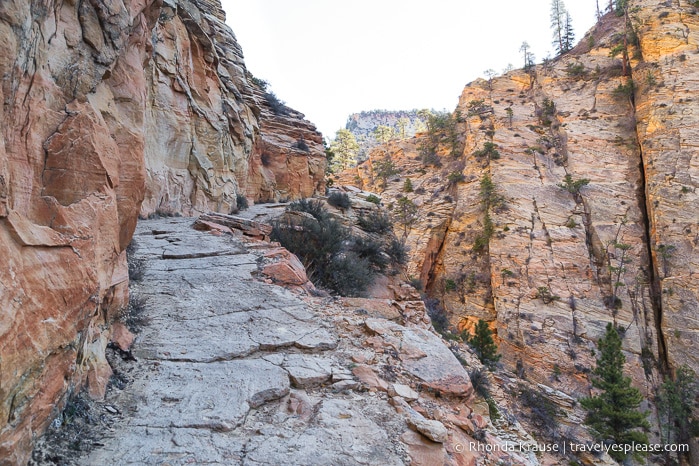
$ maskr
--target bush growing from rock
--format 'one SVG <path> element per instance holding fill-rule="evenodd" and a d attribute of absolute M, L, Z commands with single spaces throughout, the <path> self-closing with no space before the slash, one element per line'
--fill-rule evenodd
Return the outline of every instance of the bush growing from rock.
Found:
<path fill-rule="evenodd" d="M 328 197 L 328 203 L 333 206 L 344 210 L 351 207 L 351 202 L 349 196 L 345 193 L 336 191 L 331 193 Z"/>
<path fill-rule="evenodd" d="M 488 378 L 487 371 L 484 367 L 483 367 L 469 371 L 469 376 L 473 387 L 475 392 L 479 395 L 486 399 L 490 396 L 490 382 Z"/>
<path fill-rule="evenodd" d="M 290 110 L 286 107 L 285 103 L 278 98 L 273 92 L 265 92 L 265 98 L 272 110 L 275 115 L 288 115 Z"/>
<path fill-rule="evenodd" d="M 366 199 L 366 201 L 373 203 L 377 205 L 380 205 L 381 201 L 380 198 L 372 194 L 370 194 Z"/>
<path fill-rule="evenodd" d="M 386 233 L 392 230 L 393 224 L 388 214 L 380 211 L 372 211 L 365 215 L 360 215 L 358 218 L 358 224 L 364 231 L 374 233 Z"/>
<path fill-rule="evenodd" d="M 127 247 L 126 252 L 128 268 L 128 274 L 130 282 L 140 282 L 143 278 L 146 268 L 146 259 L 134 257 L 137 247 L 137 243 L 134 238 Z"/>
<path fill-rule="evenodd" d="M 343 296 L 360 296 L 372 282 L 377 272 L 384 272 L 392 262 L 397 263 L 405 260 L 405 252 L 391 242 L 383 243 L 371 237 L 360 237 L 352 235 L 350 230 L 331 217 L 321 201 L 302 199 L 289 205 L 288 210 L 307 213 L 314 217 L 301 220 L 300 224 L 289 220 L 272 222 L 272 239 L 279 242 L 287 249 L 298 256 L 306 268 L 309 278 L 316 284 Z"/>
<path fill-rule="evenodd" d="M 238 209 L 241 210 L 245 210 L 250 206 L 246 197 L 240 194 L 236 194 L 236 204 Z"/>

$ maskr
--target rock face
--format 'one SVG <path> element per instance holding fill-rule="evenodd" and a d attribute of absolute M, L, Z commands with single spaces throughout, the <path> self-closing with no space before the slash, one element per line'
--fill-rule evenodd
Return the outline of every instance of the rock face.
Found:
<path fill-rule="evenodd" d="M 625 330 L 626 369 L 651 400 L 660 381 L 656 370 L 662 364 L 674 369 L 685 363 L 699 372 L 696 353 L 697 279 L 697 204 L 696 117 L 696 49 L 699 24 L 694 6 L 631 0 L 629 18 L 608 13 L 571 53 L 529 71 L 513 71 L 490 82 L 479 80 L 466 86 L 457 107 L 463 119 L 455 124 L 456 139 L 440 142 L 434 157 L 425 164 L 420 149 L 430 135 L 394 142 L 372 152 L 371 159 L 341 179 L 351 185 L 358 175 L 362 188 L 378 192 L 384 205 L 397 209 L 400 196 L 405 196 L 418 207 L 415 221 L 396 231 L 404 234 L 412 255 L 408 274 L 420 279 L 447 310 L 455 327 L 470 329 L 479 318 L 492 322 L 506 366 L 565 393 L 578 395 L 590 392 L 588 374 L 595 361 L 591 353 L 607 322 L 614 322 Z M 384 182 L 373 171 L 374 163 L 389 156 L 401 171 Z M 628 60 L 609 55 L 611 50 L 626 43 Z M 405 193 L 405 178 L 411 178 L 413 190 Z"/>
<path fill-rule="evenodd" d="M 320 136 L 301 114 L 286 108 L 276 113 L 244 67 L 240 48 L 226 25 L 218 0 L 161 0 L 36 2 L 9 0 L 0 3 L 0 74 L 2 78 L 0 120 L 0 244 L 3 260 L 0 274 L 0 456 L 11 462 L 24 463 L 33 436 L 42 431 L 65 395 L 86 380 L 94 396 L 101 396 L 110 370 L 103 356 L 110 324 L 127 299 L 127 270 L 124 251 L 132 236 L 138 216 L 160 211 L 187 214 L 205 210 L 228 213 L 236 207 L 238 195 L 254 200 L 304 197 L 323 190 L 324 158 Z"/>
<path fill-rule="evenodd" d="M 231 31 L 222 21 L 217 2 L 165 2 L 153 30 L 153 47 L 143 89 L 148 96 L 144 117 L 145 131 L 146 195 L 140 212 L 144 216 L 156 211 L 190 214 L 211 211 L 227 213 L 236 208 L 236 195 L 242 195 L 256 201 L 266 201 L 307 197 L 324 190 L 325 158 L 322 145 L 322 138 L 313 125 L 303 119 L 303 115 L 268 98 L 265 91 L 245 68 L 242 51 Z"/>

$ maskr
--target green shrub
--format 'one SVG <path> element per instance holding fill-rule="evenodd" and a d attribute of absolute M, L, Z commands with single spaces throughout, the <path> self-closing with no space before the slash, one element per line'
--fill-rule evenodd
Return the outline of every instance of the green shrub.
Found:
<path fill-rule="evenodd" d="M 455 172 L 451 172 L 448 176 L 448 181 L 450 185 L 452 185 L 456 184 L 465 180 L 465 178 L 464 174 L 458 171 L 453 171 Z"/>
<path fill-rule="evenodd" d="M 359 257 L 350 252 L 334 257 L 327 266 L 325 270 L 324 281 L 331 289 L 344 296 L 359 296 L 363 294 L 368 286 L 372 283 L 374 276 L 371 272 L 370 263 L 368 259 Z"/>
<path fill-rule="evenodd" d="M 491 160 L 499 159 L 500 157 L 499 151 L 497 149 L 497 145 L 487 140 L 484 144 L 482 149 L 473 152 L 473 155 L 478 158 L 486 157 Z"/>
<path fill-rule="evenodd" d="M 404 192 L 408 193 L 413 192 L 413 188 L 412 181 L 411 182 L 410 178 L 406 178 L 403 185 L 403 192 Z"/>
<path fill-rule="evenodd" d="M 410 285 L 418 291 L 420 291 L 420 292 L 424 290 L 424 285 L 420 279 L 415 277 L 410 277 L 409 282 Z"/>
<path fill-rule="evenodd" d="M 355 285 L 343 286 L 339 271 L 342 264 L 349 264 L 342 252 L 344 242 L 349 238 L 349 231 L 329 216 L 318 200 L 307 202 L 303 200 L 294 203 L 294 210 L 310 213 L 315 219 L 304 219 L 299 226 L 279 221 L 273 222 L 272 239 L 279 242 L 284 247 L 298 256 L 306 268 L 309 276 L 314 283 L 324 286 L 340 294 L 346 293 L 350 289 L 350 295 L 358 295 L 363 290 L 357 290 Z M 369 281 L 372 277 L 368 261 L 364 261 L 366 266 L 364 272 Z M 348 276 L 348 282 L 361 283 L 352 276 Z"/>
<path fill-rule="evenodd" d="M 125 325 L 133 332 L 138 332 L 143 327 L 149 323 L 150 319 L 145 314 L 147 306 L 148 298 L 145 296 L 133 291 L 129 292 L 129 299 L 127 308 L 123 318 Z"/>
<path fill-rule="evenodd" d="M 537 287 L 537 291 L 535 297 L 536 298 L 541 299 L 545 304 L 549 304 L 561 298 L 558 296 L 553 294 L 549 288 L 545 286 Z"/>
<path fill-rule="evenodd" d="M 626 83 L 620 85 L 613 90 L 613 95 L 618 98 L 630 98 L 633 96 L 635 88 L 633 80 L 629 79 Z"/>
<path fill-rule="evenodd" d="M 269 84 L 266 80 L 251 76 L 251 80 L 254 85 L 258 86 L 261 90 L 266 91 Z"/>
<path fill-rule="evenodd" d="M 138 247 L 136 240 L 132 238 L 132 240 L 126 249 L 126 253 L 128 269 L 129 280 L 134 283 L 142 281 L 146 270 L 146 262 L 145 258 L 139 257 L 135 257 L 135 254 Z"/>
<path fill-rule="evenodd" d="M 455 280 L 449 278 L 445 280 L 445 291 L 447 292 L 451 292 L 457 289 L 457 284 Z"/>
<path fill-rule="evenodd" d="M 390 263 L 390 258 L 388 254 L 384 252 L 382 244 L 372 239 L 368 238 L 355 237 L 351 249 L 359 258 L 364 259 L 370 264 L 371 268 L 379 272 L 384 272 Z"/>
<path fill-rule="evenodd" d="M 376 177 L 384 182 L 390 177 L 399 173 L 400 172 L 392 160 L 388 157 L 381 160 L 377 160 L 372 162 L 372 166 L 374 174 Z"/>
<path fill-rule="evenodd" d="M 329 204 L 337 208 L 344 209 L 351 207 L 351 201 L 348 194 L 338 191 L 334 191 L 329 195 L 327 200 Z"/>
<path fill-rule="evenodd" d="M 366 232 L 377 233 L 387 233 L 391 231 L 393 227 L 393 224 L 390 217 L 387 213 L 380 211 L 372 211 L 365 215 L 359 215 L 358 220 L 359 227 Z"/>
<path fill-rule="evenodd" d="M 499 410 L 495 401 L 492 397 L 487 397 L 486 400 L 489 410 L 489 417 L 494 421 L 500 418 L 501 417 L 499 411 Z"/>
<path fill-rule="evenodd" d="M 424 165 L 428 166 L 441 167 L 442 165 L 441 161 L 438 155 L 433 151 L 421 151 L 421 160 Z"/>
<path fill-rule="evenodd" d="M 287 209 L 291 211 L 310 213 L 316 220 L 321 221 L 325 220 L 330 217 L 322 202 L 318 200 L 305 199 L 301 199 L 290 203 Z"/>
<path fill-rule="evenodd" d="M 488 372 L 483 366 L 482 368 L 476 369 L 469 371 L 469 376 L 470 380 L 475 392 L 479 395 L 485 399 L 490 398 L 490 381 L 488 377 Z"/>
<path fill-rule="evenodd" d="M 538 427 L 545 438 L 552 439 L 558 436 L 559 423 L 558 418 L 560 411 L 557 407 L 549 398 L 538 392 L 526 387 L 520 387 L 519 401 L 528 409 L 527 417 Z"/>
<path fill-rule="evenodd" d="M 468 342 L 482 363 L 491 368 L 495 366 L 501 357 L 497 352 L 497 346 L 494 341 L 492 335 L 493 335 L 486 321 L 479 319 L 474 331 L 474 335 L 469 338 Z"/>
<path fill-rule="evenodd" d="M 590 180 L 585 178 L 574 180 L 570 174 L 566 174 L 562 183 L 557 186 L 575 195 L 579 194 L 581 188 L 589 184 Z"/>
<path fill-rule="evenodd" d="M 555 103 L 551 99 L 545 98 L 542 103 L 542 105 L 538 112 L 538 114 L 540 121 L 543 126 L 549 126 L 552 124 L 554 116 L 556 111 Z"/>
<path fill-rule="evenodd" d="M 505 201 L 503 197 L 497 193 L 496 185 L 495 184 L 487 173 L 482 178 L 480 182 L 480 197 L 483 210 L 487 212 L 491 207 L 496 209 L 504 206 Z"/>
<path fill-rule="evenodd" d="M 472 251 L 476 253 L 480 253 L 485 252 L 489 244 L 489 237 L 482 234 L 476 237 L 472 247 Z"/>
<path fill-rule="evenodd" d="M 309 152 L 310 150 L 309 146 L 308 146 L 303 137 L 300 137 L 292 146 L 292 148 L 298 149 L 305 152 Z"/>
<path fill-rule="evenodd" d="M 289 115 L 289 109 L 284 102 L 279 99 L 273 92 L 265 92 L 265 99 L 275 115 Z"/>
<path fill-rule="evenodd" d="M 448 318 L 445 310 L 441 306 L 438 300 L 431 298 L 426 298 L 424 301 L 429 316 L 432 322 L 433 327 L 438 333 L 443 334 L 448 331 L 449 323 Z"/>
<path fill-rule="evenodd" d="M 569 63 L 566 67 L 566 72 L 569 76 L 574 77 L 580 77 L 586 75 L 586 70 L 584 64 L 577 62 L 579 63 Z M 594 38 L 593 41 L 594 44 Z"/>
<path fill-rule="evenodd" d="M 370 194 L 366 199 L 366 201 L 373 203 L 377 205 L 380 205 L 381 201 L 381 199 L 373 194 Z"/>
<path fill-rule="evenodd" d="M 248 201 L 246 197 L 240 194 L 236 194 L 236 204 L 238 209 L 240 210 L 244 210 L 248 209 L 249 205 Z"/>
<path fill-rule="evenodd" d="M 394 263 L 403 265 L 407 262 L 408 258 L 408 252 L 406 246 L 396 238 L 393 238 L 390 243 L 388 248 L 386 252 Z"/>
<path fill-rule="evenodd" d="M 377 272 L 384 272 L 390 264 L 404 263 L 407 255 L 403 247 L 392 235 L 389 241 L 381 242 L 375 239 L 355 236 L 329 214 L 320 201 L 303 199 L 289 205 L 289 210 L 309 213 L 314 218 L 304 218 L 299 225 L 290 220 L 272 222 L 272 239 L 280 242 L 282 246 L 298 256 L 306 268 L 309 278 L 316 284 L 344 296 L 360 296 L 372 282 Z M 369 227 L 386 233 L 390 232 L 390 220 L 387 214 L 373 211 L 373 221 L 361 216 Z"/>

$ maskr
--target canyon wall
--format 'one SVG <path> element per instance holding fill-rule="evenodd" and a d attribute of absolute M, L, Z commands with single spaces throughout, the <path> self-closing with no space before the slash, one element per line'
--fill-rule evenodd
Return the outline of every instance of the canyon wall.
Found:
<path fill-rule="evenodd" d="M 577 396 L 590 393 L 589 374 L 595 363 L 596 342 L 610 321 L 623 330 L 628 372 L 650 401 L 661 381 L 658 368 L 675 369 L 684 363 L 699 372 L 699 362 L 692 348 L 697 340 L 698 239 L 697 182 L 699 175 L 696 152 L 697 122 L 696 82 L 699 23 L 697 8 L 686 2 L 659 5 L 648 1 L 631 1 L 628 15 L 607 14 L 573 51 L 540 66 L 510 72 L 489 81 L 478 80 L 466 86 L 458 103 L 454 137 L 446 132 L 432 157 L 423 149 L 431 134 L 394 142 L 374 150 L 369 161 L 342 175 L 340 181 L 379 192 L 383 203 L 398 212 L 402 195 L 417 206 L 417 217 L 399 228 L 412 252 L 407 274 L 421 281 L 430 295 L 439 298 L 455 327 L 471 330 L 478 319 L 486 319 L 497 333 L 505 367 L 531 380 Z M 384 181 L 376 169 L 389 157 L 400 171 Z M 412 190 L 404 188 L 406 177 L 411 179 Z"/>
<path fill-rule="evenodd" d="M 187 215 L 210 210 L 228 213 L 237 207 L 238 195 L 255 201 L 305 197 L 324 190 L 325 161 L 320 133 L 298 113 L 284 106 L 272 108 L 267 96 L 245 68 L 241 52 L 216 0 L 129 0 L 51 1 L 5 0 L 0 3 L 0 74 L 2 78 L 0 120 L 0 249 L 3 261 L 0 273 L 0 457 L 11 463 L 25 463 L 33 437 L 40 433 L 71 391 L 85 382 L 92 396 L 101 397 L 111 373 L 103 354 L 110 337 L 109 326 L 126 304 L 128 277 L 125 254 L 139 214 L 176 213 Z"/>

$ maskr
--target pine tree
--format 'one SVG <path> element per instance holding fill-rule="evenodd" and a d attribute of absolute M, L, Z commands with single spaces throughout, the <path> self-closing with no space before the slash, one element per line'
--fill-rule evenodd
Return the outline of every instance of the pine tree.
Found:
<path fill-rule="evenodd" d="M 494 341 L 492 336 L 492 332 L 486 321 L 480 318 L 475 328 L 474 335 L 468 338 L 468 343 L 471 345 L 479 359 L 483 364 L 491 368 L 499 361 L 501 355 L 497 354 L 497 346 Z"/>
<path fill-rule="evenodd" d="M 551 0 L 551 14 L 550 18 L 551 22 L 550 25 L 553 31 L 553 44 L 559 54 L 564 53 L 565 18 L 567 14 L 563 0 Z"/>
<path fill-rule="evenodd" d="M 623 367 L 626 360 L 621 349 L 621 339 L 616 328 L 609 322 L 604 337 L 598 341 L 598 348 L 600 352 L 596 367 L 593 373 L 592 384 L 594 388 L 601 390 L 600 394 L 582 399 L 581 404 L 587 411 L 585 422 L 591 429 L 591 433 L 596 440 L 615 445 L 648 444 L 647 434 L 637 429 L 648 429 L 650 425 L 646 419 L 648 412 L 639 412 L 638 408 L 643 399 L 639 390 L 631 385 L 631 379 L 623 375 Z M 622 451 L 610 450 L 610 454 L 615 460 L 622 461 L 627 455 Z"/>
<path fill-rule="evenodd" d="M 696 422 L 692 417 L 692 413 L 696 405 L 696 399 L 699 389 L 694 371 L 686 365 L 677 369 L 674 380 L 668 378 L 661 387 L 658 402 L 659 414 L 664 423 L 666 433 L 665 442 L 687 443 L 692 435 L 692 431 L 696 429 Z"/>
<path fill-rule="evenodd" d="M 575 35 L 572 25 L 572 20 L 570 15 L 567 11 L 565 15 L 564 30 L 564 39 L 563 43 L 564 47 L 563 53 L 570 51 L 574 47 Z"/>
<path fill-rule="evenodd" d="M 524 62 L 524 69 L 527 70 L 531 69 L 533 67 L 535 59 L 533 53 L 529 52 L 530 46 L 525 40 L 520 46 L 520 50 L 523 54 Z"/>
<path fill-rule="evenodd" d="M 359 146 L 353 133 L 346 129 L 341 129 L 336 132 L 336 136 L 330 145 L 330 149 L 334 155 L 332 162 L 332 172 L 338 172 L 356 165 L 359 152 Z"/>
<path fill-rule="evenodd" d="M 413 224 L 418 220 L 417 212 L 417 207 L 410 199 L 405 196 L 401 196 L 397 201 L 397 203 L 393 210 L 394 217 L 397 223 L 402 224 L 404 228 L 403 239 L 407 238 L 408 233 Z"/>
<path fill-rule="evenodd" d="M 376 141 L 382 144 L 386 143 L 393 139 L 395 135 L 395 130 L 391 127 L 384 125 L 379 125 L 373 130 L 373 135 Z"/>

